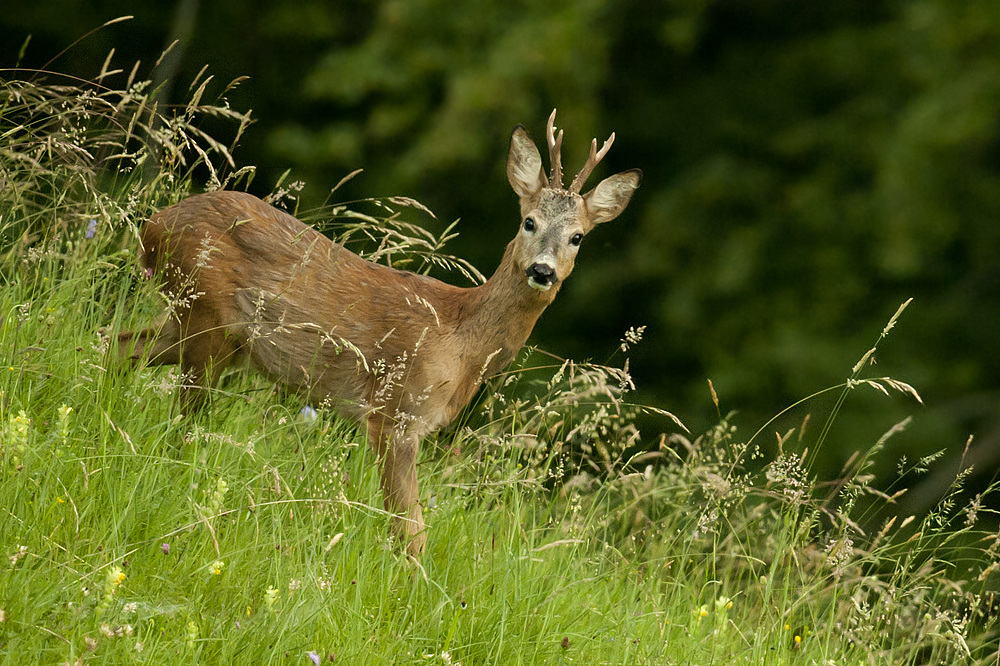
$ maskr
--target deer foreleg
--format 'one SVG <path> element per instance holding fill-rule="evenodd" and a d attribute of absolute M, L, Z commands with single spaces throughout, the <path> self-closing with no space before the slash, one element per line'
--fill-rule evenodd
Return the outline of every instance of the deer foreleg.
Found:
<path fill-rule="evenodd" d="M 118 334 L 118 350 L 119 360 L 148 365 L 174 365 L 180 363 L 180 328 L 176 319 L 163 314 L 151 327 L 142 330 L 125 332 Z"/>
<path fill-rule="evenodd" d="M 184 387 L 182 400 L 186 410 L 197 411 L 205 402 L 207 390 L 214 386 L 223 370 L 240 355 L 240 347 L 225 329 L 214 325 L 216 320 L 211 311 L 205 312 L 199 308 L 193 308 L 182 317 L 183 325 L 175 316 L 163 315 L 151 327 L 136 331 L 123 332 L 118 335 L 118 356 L 120 361 L 152 366 L 167 365 L 180 365 L 183 373 L 189 377 L 190 383 Z"/>
<path fill-rule="evenodd" d="M 381 468 L 381 484 L 386 510 L 393 514 L 393 530 L 406 548 L 407 553 L 415 557 L 420 555 L 424 549 L 426 541 L 425 527 L 421 507 L 418 501 L 418 490 L 416 468 L 419 439 L 415 434 L 407 431 L 397 432 L 398 426 L 393 420 L 377 412 L 368 417 L 368 429 L 369 439 L 378 457 Z"/>

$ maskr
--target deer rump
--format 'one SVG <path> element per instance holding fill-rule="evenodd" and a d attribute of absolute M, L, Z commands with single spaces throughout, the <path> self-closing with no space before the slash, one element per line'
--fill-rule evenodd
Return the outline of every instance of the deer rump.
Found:
<path fill-rule="evenodd" d="M 406 421 L 409 433 L 421 436 L 447 423 L 466 402 L 478 385 L 461 392 L 455 381 L 435 379 L 463 377 L 460 338 L 455 292 L 462 290 L 427 277 L 368 262 L 288 214 L 246 193 L 216 192 L 191 198 L 154 215 L 143 230 L 144 264 L 164 278 L 163 290 L 183 305 L 176 308 L 181 363 L 198 373 L 201 361 L 211 363 L 209 385 L 228 364 L 247 358 L 268 378 L 316 402 L 326 402 L 345 415 L 363 422 L 375 410 L 394 421 Z"/>

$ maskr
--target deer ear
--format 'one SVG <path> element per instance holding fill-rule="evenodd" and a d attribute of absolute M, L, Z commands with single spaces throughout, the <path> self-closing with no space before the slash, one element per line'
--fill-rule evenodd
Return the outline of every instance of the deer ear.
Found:
<path fill-rule="evenodd" d="M 512 132 L 510 150 L 507 166 L 507 175 L 511 186 L 521 199 L 534 198 L 547 184 L 547 179 L 543 170 L 541 157 L 534 143 L 523 126 L 519 125 Z"/>
<path fill-rule="evenodd" d="M 642 173 L 638 168 L 613 175 L 603 180 L 592 190 L 583 197 L 587 211 L 590 224 L 594 226 L 615 219 L 627 206 L 633 194 L 640 184 Z"/>

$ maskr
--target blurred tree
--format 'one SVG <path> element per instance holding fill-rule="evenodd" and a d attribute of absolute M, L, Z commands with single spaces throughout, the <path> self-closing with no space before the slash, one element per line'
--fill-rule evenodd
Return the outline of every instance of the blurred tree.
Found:
<path fill-rule="evenodd" d="M 502 202 L 505 220 L 516 210 L 503 179 L 507 131 L 517 122 L 532 123 L 536 130 L 553 106 L 562 107 L 559 123 L 571 127 L 575 140 L 566 150 L 583 158 L 601 106 L 600 94 L 608 76 L 609 45 L 621 39 L 622 26 L 612 4 L 599 0 L 540 3 L 491 0 L 457 3 L 440 0 L 386 0 L 375 8 L 368 33 L 355 44 L 334 43 L 304 75 L 303 97 L 316 108 L 329 109 L 329 122 L 316 124 L 313 117 L 282 122 L 269 136 L 268 147 L 276 154 L 317 171 L 348 171 L 360 165 L 366 166 L 365 189 L 412 193 L 449 216 L 455 211 L 489 211 Z"/>
<path fill-rule="evenodd" d="M 845 376 L 897 305 L 911 295 L 917 299 L 884 351 L 894 362 L 884 370 L 916 383 L 939 409 L 968 408 L 944 403 L 972 389 L 993 392 L 980 416 L 996 414 L 999 356 L 991 352 L 1000 318 L 998 272 L 1000 191 L 1000 5 L 986 1 L 960 3 L 928 0 L 902 3 L 712 3 L 698 19 L 698 45 L 685 39 L 673 62 L 652 76 L 668 78 L 669 96 L 651 96 L 641 80 L 628 78 L 615 99 L 631 111 L 622 131 L 648 132 L 643 145 L 667 158 L 669 172 L 645 180 L 657 180 L 627 253 L 633 269 L 624 284 L 620 270 L 593 270 L 572 312 L 582 311 L 588 299 L 619 305 L 619 327 L 638 311 L 648 318 L 655 341 L 638 367 L 682 377 L 710 376 L 728 405 L 774 410 L 756 400 L 800 396 Z M 646 22 L 646 35 L 630 42 L 646 45 L 640 54 L 626 47 L 614 71 L 635 71 L 627 61 L 651 62 L 677 41 L 672 19 L 666 17 L 657 36 L 656 22 Z M 944 436 L 933 422 L 917 435 L 926 447 L 960 446 L 969 422 L 938 411 L 930 420 L 946 417 L 956 428 Z M 849 430 L 828 458 L 846 457 L 860 443 Z M 696 382 L 684 381 L 688 401 L 705 389 Z M 656 165 L 658 156 L 650 152 L 636 162 Z"/>

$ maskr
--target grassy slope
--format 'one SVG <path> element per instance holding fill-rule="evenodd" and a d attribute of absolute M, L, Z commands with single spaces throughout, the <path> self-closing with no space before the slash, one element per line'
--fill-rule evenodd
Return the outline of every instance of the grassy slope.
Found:
<path fill-rule="evenodd" d="M 98 329 L 132 327 L 156 309 L 151 286 L 135 279 L 133 228 L 150 210 L 182 195 L 184 177 L 163 177 L 189 165 L 169 161 L 151 183 L 141 158 L 117 166 L 120 180 L 100 185 L 107 166 L 85 162 L 65 169 L 66 154 L 54 151 L 41 160 L 19 160 L 54 131 L 39 120 L 22 134 L 8 94 L 1 127 L 10 186 L 0 198 L 4 242 L 0 318 L 0 663 L 310 663 L 311 656 L 340 663 L 593 664 L 991 663 L 996 627 L 981 615 L 979 572 L 994 563 L 997 547 L 961 509 L 945 503 L 929 518 L 862 535 L 858 528 L 873 511 L 864 458 L 833 491 L 811 479 L 800 457 L 807 444 L 790 437 L 779 460 L 761 461 L 757 448 L 725 423 L 694 441 L 675 436 L 652 467 L 609 465 L 613 472 L 600 484 L 584 477 L 554 489 L 546 471 L 557 474 L 583 440 L 592 459 L 614 461 L 631 438 L 621 395 L 601 383 L 607 376 L 571 368 L 516 403 L 519 386 L 507 386 L 450 438 L 462 440 L 460 458 L 426 445 L 420 475 L 430 534 L 429 550 L 419 564 L 405 559 L 389 540 L 372 457 L 362 434 L 323 411 L 315 420 L 258 380 L 237 372 L 227 378 L 209 409 L 192 419 L 181 417 L 171 397 L 181 379 L 167 370 L 115 368 Z M 611 396 L 597 410 L 585 406 L 601 393 Z"/>

